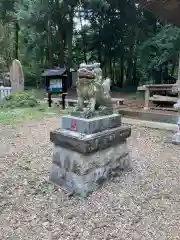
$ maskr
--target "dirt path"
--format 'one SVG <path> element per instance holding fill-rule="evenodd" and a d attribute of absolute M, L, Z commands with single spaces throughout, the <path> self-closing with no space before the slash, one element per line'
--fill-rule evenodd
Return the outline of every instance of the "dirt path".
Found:
<path fill-rule="evenodd" d="M 169 133 L 141 128 L 133 128 L 133 134 L 129 141 L 129 147 L 132 152 L 133 166 L 133 171 L 125 174 L 108 183 L 101 189 L 96 192 L 86 200 L 81 200 L 74 198 L 69 198 L 60 190 L 47 182 L 51 164 L 52 146 L 49 140 L 49 131 L 58 127 L 59 123 L 59 119 L 55 118 L 50 118 L 39 122 L 35 121 L 27 122 L 17 128 L 0 126 L 0 239 L 17 240 L 21 239 L 26 240 L 75 240 L 103 240 L 140 239 L 147 240 L 180 239 L 180 166 L 179 162 L 180 150 L 179 146 L 174 146 L 162 143 L 164 139 Z"/>

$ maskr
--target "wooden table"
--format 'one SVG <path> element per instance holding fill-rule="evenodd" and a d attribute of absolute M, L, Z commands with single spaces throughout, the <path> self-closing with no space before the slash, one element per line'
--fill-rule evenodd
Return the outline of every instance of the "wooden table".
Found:
<path fill-rule="evenodd" d="M 158 92 L 165 91 L 171 91 L 173 87 L 176 87 L 176 84 L 153 84 L 151 85 L 145 85 L 138 87 L 137 91 L 144 91 L 145 93 L 145 99 L 144 110 L 148 110 L 149 108 L 149 102 L 153 100 L 152 99 L 150 95 L 151 92 L 156 92 L 160 91 Z"/>

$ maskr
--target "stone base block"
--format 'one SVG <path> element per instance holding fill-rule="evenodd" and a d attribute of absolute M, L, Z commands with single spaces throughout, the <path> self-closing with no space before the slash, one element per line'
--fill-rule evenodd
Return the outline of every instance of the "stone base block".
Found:
<path fill-rule="evenodd" d="M 91 119 L 95 117 L 102 117 L 106 116 L 111 115 L 114 113 L 114 109 L 111 107 L 106 107 L 105 109 L 101 110 L 96 110 L 96 111 L 92 113 L 87 115 L 85 112 L 81 111 L 72 112 L 71 115 L 71 116 L 87 119 Z"/>
<path fill-rule="evenodd" d="M 90 119 L 88 119 L 72 116 L 63 116 L 61 119 L 61 129 L 74 131 L 77 132 L 84 134 L 91 134 L 96 133 L 110 129 L 116 128 L 120 126 L 121 126 L 121 115 L 117 114 L 111 114 L 111 115 L 99 117 L 95 117 Z"/>
<path fill-rule="evenodd" d="M 54 146 L 53 163 L 52 170 L 50 176 L 50 181 L 51 181 L 66 191 L 71 193 L 76 194 L 82 197 L 86 197 L 95 190 L 106 180 L 107 180 L 115 174 L 120 174 L 122 170 L 126 170 L 131 168 L 131 163 L 128 152 L 127 148 L 127 144 L 125 140 L 125 142 L 115 146 L 93 153 L 89 155 L 85 155 L 62 147 Z"/>
<path fill-rule="evenodd" d="M 131 129 L 128 127 L 117 127 L 119 128 L 115 128 L 97 133 L 87 135 L 72 131 L 69 130 L 59 129 L 50 133 L 50 138 L 54 145 L 59 146 L 79 152 L 85 154 L 89 154 L 93 152 L 99 151 L 124 142 L 131 134 Z"/>

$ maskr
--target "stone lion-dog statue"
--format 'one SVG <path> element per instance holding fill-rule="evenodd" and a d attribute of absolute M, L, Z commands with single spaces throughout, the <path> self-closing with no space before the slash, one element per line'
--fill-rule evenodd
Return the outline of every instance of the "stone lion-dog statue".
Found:
<path fill-rule="evenodd" d="M 102 71 L 100 67 L 100 63 L 95 63 L 90 65 L 82 64 L 81 63 L 80 67 L 78 71 L 77 92 L 78 99 L 77 104 L 74 109 L 74 112 L 80 111 L 83 112 L 83 117 L 85 118 L 89 118 L 93 116 L 95 112 L 101 111 L 102 115 L 107 115 L 110 109 L 111 113 L 113 108 L 113 107 L 110 94 L 110 87 L 111 81 L 108 77 L 104 80 L 103 81 L 102 75 Z M 85 99 L 88 103 L 87 108 L 84 109 L 85 105 Z"/>

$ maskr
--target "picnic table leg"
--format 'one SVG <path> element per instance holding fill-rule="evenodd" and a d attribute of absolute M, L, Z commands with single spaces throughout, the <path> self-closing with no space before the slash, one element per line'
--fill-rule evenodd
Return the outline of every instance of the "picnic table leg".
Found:
<path fill-rule="evenodd" d="M 149 108 L 149 101 L 150 93 L 149 89 L 146 89 L 145 94 L 145 103 L 144 110 L 148 110 Z"/>

